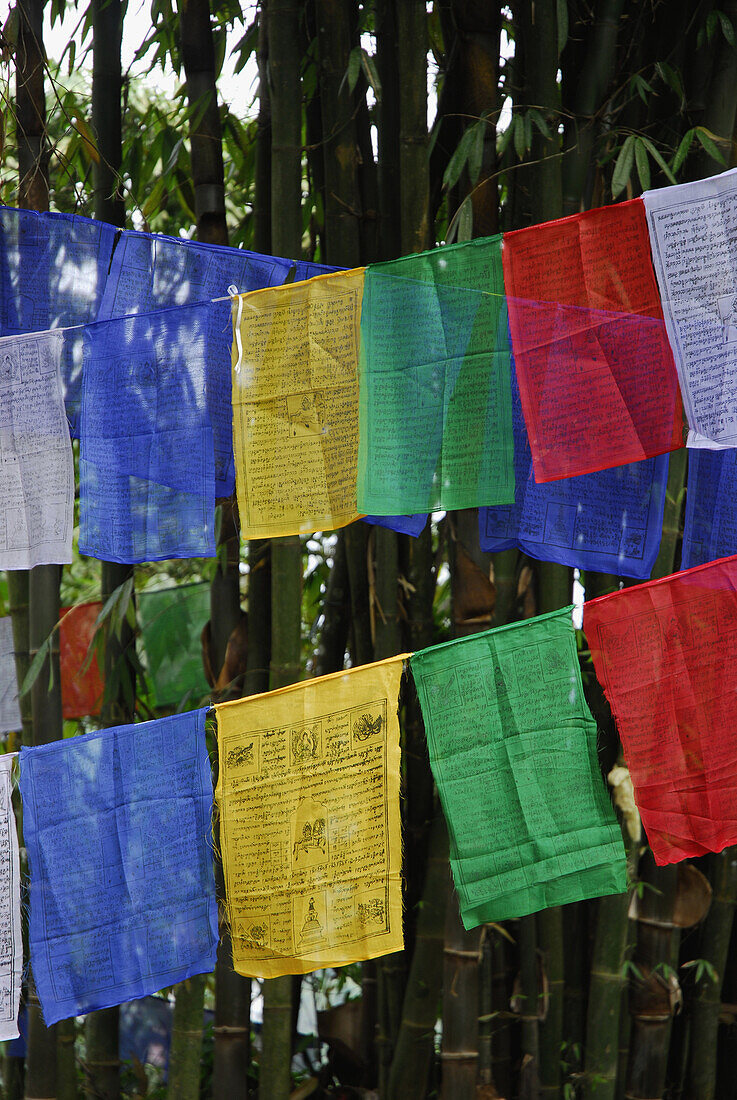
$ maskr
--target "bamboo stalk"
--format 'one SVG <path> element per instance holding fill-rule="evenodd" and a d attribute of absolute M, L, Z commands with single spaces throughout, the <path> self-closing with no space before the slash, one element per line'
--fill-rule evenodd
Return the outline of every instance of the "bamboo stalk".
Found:
<path fill-rule="evenodd" d="M 596 932 L 590 976 L 589 1003 L 586 1032 L 585 1067 L 582 1089 L 583 1100 L 615 1100 L 619 1053 L 620 1019 L 624 983 L 623 966 L 627 942 L 629 893 L 599 898 L 597 905 Z"/>
<path fill-rule="evenodd" d="M 176 985 L 175 1003 L 172 1024 L 167 1091 L 168 1100 L 198 1100 L 200 1093 L 200 1064 L 204 1017 L 203 1012 L 206 975 L 196 975 Z"/>
<path fill-rule="evenodd" d="M 712 967 L 716 978 L 705 972 L 696 983 L 696 992 L 691 1007 L 690 1061 L 687 1073 L 685 1095 L 689 1100 L 716 1100 L 717 1042 L 723 976 L 728 953 L 737 899 L 737 849 L 729 847 L 711 859 L 713 892 L 711 905 L 700 931 L 699 957 Z"/>
<path fill-rule="evenodd" d="M 58 1100 L 77 1100 L 79 1095 L 77 1077 L 75 1054 L 76 1021 L 73 1017 L 59 1022 L 56 1026 L 57 1038 L 57 1094 Z"/>
<path fill-rule="evenodd" d="M 16 675 L 19 688 L 22 684 L 30 666 L 29 647 L 29 572 L 25 570 L 7 571 L 8 599 L 12 626 Z M 19 696 L 19 706 L 21 717 L 21 744 L 28 746 L 32 744 L 32 719 L 30 694 Z M 17 801 L 16 814 L 21 809 L 20 800 Z"/>
<path fill-rule="evenodd" d="M 429 1090 L 434 1059 L 435 1026 L 438 1016 L 443 965 L 443 947 L 446 898 L 450 885 L 448 862 L 448 841 L 444 818 L 438 804 L 431 829 L 423 902 L 418 919 L 415 950 L 412 957 L 405 993 L 400 1027 L 385 1096 L 387 1100 L 424 1100 Z"/>
<path fill-rule="evenodd" d="M 547 989 L 548 1005 L 545 1020 L 539 1024 L 540 1092 L 541 1100 L 558 1096 L 560 1088 L 561 1066 L 561 1051 L 563 1035 L 564 960 L 563 953 L 563 910 L 558 906 L 538 912 L 536 921 L 539 947 L 543 965 L 547 978 Z"/>

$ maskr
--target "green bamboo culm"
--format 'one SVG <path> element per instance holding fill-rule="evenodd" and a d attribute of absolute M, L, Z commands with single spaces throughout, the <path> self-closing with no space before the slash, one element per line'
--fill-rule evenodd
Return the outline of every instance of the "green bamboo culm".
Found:
<path fill-rule="evenodd" d="M 8 599 L 12 625 L 14 651 L 17 680 L 19 687 L 23 682 L 30 666 L 29 647 L 29 572 L 25 570 L 7 571 Z M 26 693 L 18 698 L 22 724 L 21 733 L 21 744 L 28 746 L 32 744 L 32 719 L 30 694 Z"/>
<path fill-rule="evenodd" d="M 198 1100 L 200 1093 L 200 1066 L 204 1017 L 204 998 L 207 975 L 196 975 L 177 985 L 172 1025 L 167 1096 L 171 1100 Z"/>
<path fill-rule="evenodd" d="M 417 923 L 416 943 L 407 980 L 400 1027 L 391 1064 L 385 1100 L 425 1100 L 430 1085 L 434 1058 L 435 1027 L 442 988 L 444 927 L 447 898 L 450 886 L 448 859 L 448 840 L 444 817 L 438 803 L 431 828 L 425 885 Z"/>
<path fill-rule="evenodd" d="M 590 977 L 585 1054 L 585 1073 L 582 1086 L 582 1100 L 615 1100 L 618 1064 L 621 1004 L 624 985 L 623 964 L 627 945 L 629 892 L 598 899 L 597 907 L 596 930 Z"/>
<path fill-rule="evenodd" d="M 698 954 L 707 965 L 697 977 L 695 994 L 691 1007 L 690 1062 L 688 1067 L 685 1096 L 690 1100 L 716 1100 L 717 1068 L 717 1040 L 723 976 L 728 954 L 737 897 L 737 848 L 730 847 L 711 857 L 711 879 L 713 892 L 710 909 L 701 927 Z"/>

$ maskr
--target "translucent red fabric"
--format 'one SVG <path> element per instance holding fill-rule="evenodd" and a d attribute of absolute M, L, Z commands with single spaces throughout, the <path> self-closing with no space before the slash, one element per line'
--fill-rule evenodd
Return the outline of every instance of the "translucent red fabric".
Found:
<path fill-rule="evenodd" d="M 583 622 L 597 674 L 615 716 L 634 787 L 635 798 L 657 863 L 664 864 L 721 850 L 737 841 L 737 557 L 730 557 L 586 602 Z"/>
<path fill-rule="evenodd" d="M 102 702 L 104 686 L 94 652 L 86 668 L 87 651 L 94 634 L 95 623 L 103 605 L 98 601 L 62 609 L 59 634 L 63 718 L 70 719 L 99 714 Z"/>
<path fill-rule="evenodd" d="M 677 374 L 666 332 L 652 265 L 643 202 L 638 199 L 505 234 L 502 253 L 512 341 L 522 406 L 532 451 L 535 481 L 545 482 L 583 474 L 652 457 L 683 446 L 683 416 Z"/>

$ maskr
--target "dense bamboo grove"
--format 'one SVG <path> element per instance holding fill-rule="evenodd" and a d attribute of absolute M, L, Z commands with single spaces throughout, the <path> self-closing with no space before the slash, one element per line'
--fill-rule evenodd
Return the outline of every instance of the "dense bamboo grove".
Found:
<path fill-rule="evenodd" d="M 737 1 L 726 0 L 544 0 L 497 5 L 481 0 L 261 0 L 257 9 L 234 0 L 156 0 L 150 26 L 131 30 L 134 15 L 121 0 L 79 0 L 64 56 L 45 57 L 44 16 L 59 19 L 65 0 L 17 0 L 3 28 L 0 199 L 9 205 L 78 212 L 114 223 L 346 266 L 365 264 L 452 241 L 517 228 L 639 194 L 644 188 L 699 178 L 737 163 Z M 626 834 L 632 886 L 629 893 L 464 932 L 449 872 L 447 834 L 432 783 L 418 702 L 408 688 L 402 703 L 405 951 L 334 975 L 252 982 L 233 974 L 225 925 L 216 972 L 164 992 L 173 1007 L 168 1077 L 120 1055 L 117 1008 L 45 1029 L 30 974 L 25 992 L 29 1025 L 26 1055 L 5 1053 L 3 1093 L 9 1098 L 252 1097 L 511 1098 L 726 1100 L 737 1097 L 737 942 L 733 933 L 737 863 L 733 851 L 677 867 L 657 868 L 645 843 Z M 207 579 L 211 586 L 211 618 L 203 638 L 203 661 L 216 699 L 234 698 L 549 611 L 571 602 L 571 571 L 509 551 L 492 556 L 480 552 L 475 512 L 438 515 L 418 540 L 358 523 L 335 535 L 239 544 L 234 501 L 219 508 L 217 560 L 128 567 L 77 558 L 72 566 L 0 575 L 0 614 L 12 614 L 19 682 L 58 621 L 60 604 L 123 595 L 102 625 L 97 652 L 108 673 L 103 725 L 152 716 L 150 686 L 137 654 L 136 592 L 159 580 Z M 41 744 L 78 731 L 61 717 L 57 646 L 52 644 L 44 667 L 22 702 L 24 744 Z M 672 573 L 678 558 L 687 459 L 683 450 L 671 458 L 662 547 L 653 576 Z M 620 755 L 617 735 L 582 639 L 580 653 L 606 774 Z M 228 53 L 259 73 L 255 102 L 222 102 L 217 77 Z M 177 73 L 176 91 L 162 96 L 145 78 L 120 71 L 123 20 L 153 75 L 162 66 Z M 319 989 L 318 1039 L 298 1034 L 299 1007 Z M 590 574 L 581 578 L 589 596 L 618 588 L 617 577 Z"/>

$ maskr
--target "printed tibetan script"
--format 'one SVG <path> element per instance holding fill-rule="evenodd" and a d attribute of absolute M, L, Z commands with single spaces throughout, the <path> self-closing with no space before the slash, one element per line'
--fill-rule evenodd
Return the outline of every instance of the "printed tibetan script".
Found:
<path fill-rule="evenodd" d="M 17 1022 L 22 981 L 23 959 L 20 900 L 20 881 L 19 850 L 15 818 L 11 798 L 12 788 L 11 773 L 14 754 L 0 756 L 0 1041 L 16 1038 L 19 1034 Z"/>
<path fill-rule="evenodd" d="M 653 260 L 661 295 L 666 328 L 672 346 L 689 424 L 688 447 L 737 446 L 737 277 L 734 270 L 737 253 L 737 170 L 732 169 L 719 176 L 643 193 L 650 234 Z"/>
<path fill-rule="evenodd" d="M 0 338 L 0 569 L 28 569 L 40 564 L 67 563 L 72 561 L 74 485 L 73 455 L 63 401 L 59 369 L 64 333 L 58 332 Z"/>
<path fill-rule="evenodd" d="M 313 680 L 261 696 L 216 706 L 219 736 L 220 771 L 217 792 L 228 917 L 232 935 L 234 967 L 241 974 L 263 977 L 310 972 L 319 967 L 338 966 L 400 950 L 403 945 L 400 867 L 399 767 L 400 759 L 397 708 L 403 656 Z"/>
<path fill-rule="evenodd" d="M 243 538 L 261 538 L 335 529 L 358 519 L 356 477 L 358 442 L 358 350 L 364 270 L 359 269 L 260 292 L 234 299 L 233 412 L 236 479 Z"/>

